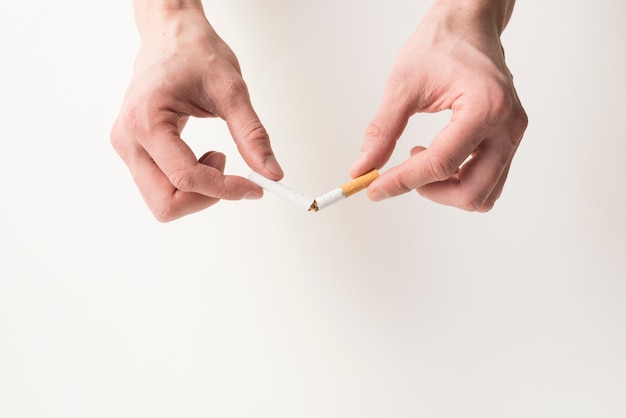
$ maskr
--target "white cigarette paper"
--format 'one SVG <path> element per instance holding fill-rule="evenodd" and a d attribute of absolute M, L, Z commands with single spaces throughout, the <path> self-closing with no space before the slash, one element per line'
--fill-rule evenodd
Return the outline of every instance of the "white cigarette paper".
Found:
<path fill-rule="evenodd" d="M 309 211 L 317 211 L 324 208 L 345 198 L 342 188 L 337 188 L 319 197 L 315 198 L 315 199 L 309 208 Z"/>
<path fill-rule="evenodd" d="M 321 209 L 346 198 L 368 187 L 379 175 L 378 170 L 374 169 L 369 172 L 362 175 L 345 184 L 340 187 L 329 192 L 315 199 L 308 210 L 316 212 Z"/>
<path fill-rule="evenodd" d="M 269 179 L 255 172 L 250 173 L 248 179 L 264 189 L 284 198 L 310 211 L 316 212 L 321 209 L 346 198 L 368 187 L 370 183 L 376 179 L 379 175 L 378 171 L 375 169 L 321 196 L 314 199 L 297 192 L 290 188 L 278 182 Z"/>
<path fill-rule="evenodd" d="M 253 171 L 248 177 L 249 180 L 261 187 L 265 190 L 269 191 L 294 203 L 307 209 L 309 209 L 314 199 L 297 192 L 290 188 L 280 183 L 267 178 Z"/>

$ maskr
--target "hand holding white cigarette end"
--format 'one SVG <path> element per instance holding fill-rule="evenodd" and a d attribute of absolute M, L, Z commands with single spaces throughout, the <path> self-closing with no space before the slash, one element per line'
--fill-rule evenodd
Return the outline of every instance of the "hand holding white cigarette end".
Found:
<path fill-rule="evenodd" d="M 133 75 L 118 117 L 111 131 L 111 143 L 128 167 L 146 203 L 157 219 L 166 222 L 209 207 L 221 200 L 259 199 L 263 191 L 245 178 L 224 173 L 226 155 L 216 152 L 211 152 L 198 159 L 184 139 L 183 129 L 190 117 L 204 118 L 219 117 L 226 123 L 239 152 L 250 168 L 276 180 L 282 179 L 283 173 L 273 153 L 269 137 L 253 107 L 235 54 L 215 32 L 207 20 L 200 1 L 182 2 L 176 7 L 167 7 L 148 0 L 135 0 L 137 22 L 142 38 L 141 47 L 135 63 Z"/>
<path fill-rule="evenodd" d="M 328 206 L 338 202 L 357 193 L 362 190 L 366 189 L 370 183 L 376 179 L 379 175 L 378 171 L 374 169 L 363 175 L 358 177 L 327 193 L 316 198 L 312 198 L 297 192 L 281 183 L 274 181 L 254 172 L 249 175 L 249 180 L 266 190 L 284 198 L 306 209 L 311 212 L 316 212 Z"/>

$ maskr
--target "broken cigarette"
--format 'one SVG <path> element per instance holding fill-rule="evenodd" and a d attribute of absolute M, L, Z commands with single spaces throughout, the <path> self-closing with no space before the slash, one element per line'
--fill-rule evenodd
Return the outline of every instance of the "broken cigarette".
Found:
<path fill-rule="evenodd" d="M 368 187 L 379 175 L 378 170 L 374 169 L 354 179 L 338 188 L 331 191 L 315 199 L 308 210 L 317 212 L 319 210 L 330 205 L 348 197 Z"/>
<path fill-rule="evenodd" d="M 297 192 L 290 188 L 280 183 L 267 178 L 253 171 L 248 177 L 249 180 L 266 190 L 276 194 L 294 203 L 307 209 L 309 209 L 313 199 L 309 197 Z"/>
<path fill-rule="evenodd" d="M 379 175 L 378 170 L 374 169 L 369 172 L 317 198 L 313 199 L 294 190 L 278 182 L 269 179 L 255 172 L 250 173 L 248 179 L 266 190 L 276 194 L 310 211 L 316 212 L 321 209 L 346 198 L 368 187 Z"/>

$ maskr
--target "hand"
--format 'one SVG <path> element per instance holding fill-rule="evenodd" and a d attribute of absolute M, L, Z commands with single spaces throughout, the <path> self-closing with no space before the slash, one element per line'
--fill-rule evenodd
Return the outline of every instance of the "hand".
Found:
<path fill-rule="evenodd" d="M 263 190 L 243 177 L 224 175 L 225 157 L 222 153 L 210 152 L 198 159 L 180 136 L 189 117 L 220 117 L 225 121 L 242 157 L 251 168 L 269 178 L 279 180 L 283 173 L 272 152 L 268 135 L 252 107 L 246 86 L 243 80 L 237 59 L 231 50 L 214 31 L 206 19 L 201 9 L 168 10 L 158 25 L 140 27 L 142 42 L 130 84 L 118 118 L 111 131 L 111 141 L 115 149 L 127 165 L 146 203 L 157 219 L 166 222 L 206 208 L 223 199 L 235 200 L 261 198 Z"/>
<path fill-rule="evenodd" d="M 412 149 L 410 158 L 399 165 L 388 170 L 369 186 L 368 195 L 372 200 L 377 201 L 413 190 L 436 202 L 471 211 L 489 211 L 501 193 L 514 155 L 527 125 L 527 118 L 514 88 L 512 77 L 506 66 L 499 35 L 509 17 L 502 19 L 502 13 L 486 13 L 487 7 L 480 10 L 466 9 L 457 5 L 468 1 L 448 7 L 446 2 L 436 3 L 400 52 L 387 84 L 379 110 L 367 128 L 360 155 L 351 168 L 351 175 L 355 177 L 373 168 L 379 168 L 387 162 L 410 117 L 417 112 L 435 112 L 451 108 L 452 116 L 448 125 L 436 136 L 428 148 L 417 146 Z"/>

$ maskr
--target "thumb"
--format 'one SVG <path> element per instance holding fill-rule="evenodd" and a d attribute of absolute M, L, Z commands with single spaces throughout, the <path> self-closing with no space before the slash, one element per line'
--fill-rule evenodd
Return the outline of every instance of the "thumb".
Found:
<path fill-rule="evenodd" d="M 243 101 L 224 118 L 240 153 L 244 160 L 252 169 L 269 178 L 276 180 L 280 180 L 284 174 L 272 150 L 268 134 L 248 100 Z"/>
<path fill-rule="evenodd" d="M 404 130 L 408 122 L 409 113 L 406 106 L 402 105 L 402 100 L 398 100 L 397 96 L 386 93 L 376 114 L 367 126 L 364 139 L 359 155 L 350 168 L 350 176 L 356 177 L 374 168 L 379 169 L 388 161 L 395 147 L 396 142 Z"/>

